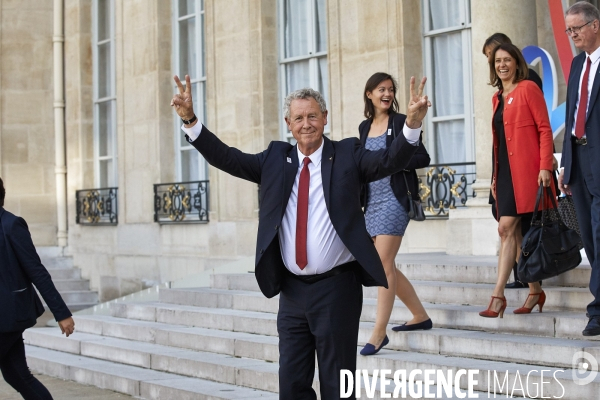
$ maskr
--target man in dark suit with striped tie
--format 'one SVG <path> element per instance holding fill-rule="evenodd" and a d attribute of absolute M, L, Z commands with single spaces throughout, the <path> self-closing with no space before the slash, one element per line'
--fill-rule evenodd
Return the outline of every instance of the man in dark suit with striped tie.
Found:
<path fill-rule="evenodd" d="M 589 287 L 594 299 L 587 307 L 588 323 L 582 334 L 586 336 L 600 335 L 600 75 L 600 15 L 597 8 L 584 0 L 576 3 L 567 10 L 565 20 L 567 28 L 566 32 L 572 39 L 576 48 L 583 50 L 572 62 L 569 77 L 567 91 L 565 130 L 559 182 L 559 189 L 568 194 L 572 194 L 585 250 L 592 268 Z"/>

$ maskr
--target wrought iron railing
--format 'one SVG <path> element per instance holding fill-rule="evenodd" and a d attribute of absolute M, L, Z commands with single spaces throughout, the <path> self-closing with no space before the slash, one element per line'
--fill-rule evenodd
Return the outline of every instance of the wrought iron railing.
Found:
<path fill-rule="evenodd" d="M 97 226 L 104 225 L 118 225 L 118 187 L 104 188 L 76 190 L 76 224 Z"/>
<path fill-rule="evenodd" d="M 184 223 L 209 223 L 209 180 L 203 181 L 195 181 L 172 183 L 158 184 L 154 184 L 154 221 L 161 224 Z"/>
<path fill-rule="evenodd" d="M 420 172 L 419 179 L 419 194 L 428 218 L 448 218 L 449 210 L 464 206 L 468 199 L 474 197 L 475 194 L 471 187 L 476 178 L 475 162 L 467 163 L 432 164 Z"/>

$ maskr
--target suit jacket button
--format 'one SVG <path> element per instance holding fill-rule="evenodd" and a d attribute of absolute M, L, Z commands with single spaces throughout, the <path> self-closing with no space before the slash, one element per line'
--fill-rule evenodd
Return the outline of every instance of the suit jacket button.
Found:
<path fill-rule="evenodd" d="M 264 252 L 264 250 L 262 249 L 260 249 L 260 254 L 263 254 Z"/>
<path fill-rule="evenodd" d="M 273 229 L 277 230 L 279 227 L 279 225 L 275 225 L 275 228 Z"/>
<path fill-rule="evenodd" d="M 511 141 L 511 138 L 508 138 L 509 141 Z"/>
<path fill-rule="evenodd" d="M 513 153 L 512 152 L 509 153 L 512 157 Z"/>

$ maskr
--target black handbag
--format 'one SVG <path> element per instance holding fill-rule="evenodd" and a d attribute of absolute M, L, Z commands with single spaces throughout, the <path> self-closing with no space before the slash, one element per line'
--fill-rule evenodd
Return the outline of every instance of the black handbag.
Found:
<path fill-rule="evenodd" d="M 518 263 L 517 270 L 520 281 L 527 283 L 535 282 L 559 275 L 578 266 L 582 260 L 580 252 L 582 246 L 581 239 L 576 231 L 566 226 L 560 217 L 557 207 L 555 198 L 549 186 L 544 193 L 544 189 L 541 185 L 538 191 L 530 229 L 523 239 L 521 256 Z M 538 219 L 538 208 L 541 198 L 542 204 L 541 219 Z M 550 199 L 552 208 L 546 208 L 546 198 Z"/>
<path fill-rule="evenodd" d="M 421 200 L 413 200 L 409 187 L 406 176 L 406 172 L 403 172 L 403 175 L 407 189 L 407 193 L 409 201 L 409 206 L 408 215 L 411 220 L 418 221 L 424 221 L 426 218 L 422 205 Z"/>

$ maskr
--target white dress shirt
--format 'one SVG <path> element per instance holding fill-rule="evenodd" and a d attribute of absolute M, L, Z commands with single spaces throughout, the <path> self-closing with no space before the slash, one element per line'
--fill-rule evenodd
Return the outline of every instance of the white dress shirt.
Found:
<path fill-rule="evenodd" d="M 587 106 L 589 109 L 589 102 L 595 77 L 597 73 L 600 57 L 600 47 L 592 53 L 587 55 L 591 61 L 591 67 L 588 80 L 588 93 Z M 577 122 L 577 116 L 580 100 L 581 94 L 580 92 L 584 74 L 587 68 L 587 57 L 586 59 L 579 79 L 578 90 L 578 97 L 575 109 L 575 117 L 573 126 L 572 135 L 575 136 L 575 129 Z M 586 116 L 588 110 L 586 108 Z M 585 133 L 583 137 L 587 137 Z"/>
<path fill-rule="evenodd" d="M 309 205 L 307 227 L 307 255 L 308 263 L 302 271 L 297 265 L 295 248 L 296 230 L 297 202 L 299 180 L 305 156 L 297 149 L 299 164 L 291 194 L 286 208 L 279 232 L 280 247 L 284 264 L 289 271 L 297 275 L 311 275 L 324 273 L 339 265 L 355 260 L 353 256 L 343 243 L 335 230 L 329 216 L 325 201 L 321 173 L 321 162 L 324 143 L 323 141 L 318 150 L 309 156 L 311 162 L 308 167 L 310 173 L 309 196 Z M 403 132 L 407 141 L 414 145 L 418 144 L 421 128 L 411 129 L 404 125 Z M 197 139 L 201 132 L 203 126 L 199 122 L 189 129 L 182 126 L 182 130 L 187 134 L 191 142 Z"/>

